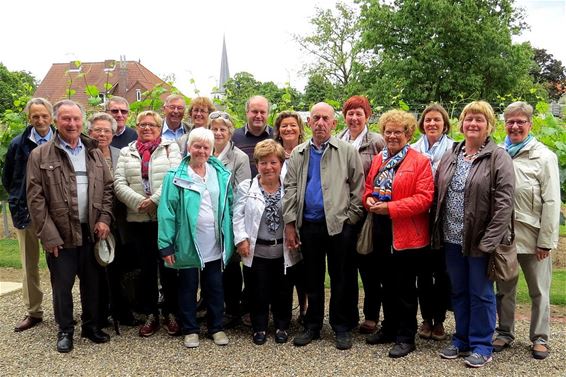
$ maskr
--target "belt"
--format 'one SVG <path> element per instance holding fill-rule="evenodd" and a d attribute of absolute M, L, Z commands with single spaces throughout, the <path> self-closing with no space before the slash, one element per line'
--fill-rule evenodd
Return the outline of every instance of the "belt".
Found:
<path fill-rule="evenodd" d="M 283 243 L 283 238 L 278 239 L 268 240 L 257 238 L 256 240 L 256 244 L 263 245 L 271 246 L 275 246 Z"/>

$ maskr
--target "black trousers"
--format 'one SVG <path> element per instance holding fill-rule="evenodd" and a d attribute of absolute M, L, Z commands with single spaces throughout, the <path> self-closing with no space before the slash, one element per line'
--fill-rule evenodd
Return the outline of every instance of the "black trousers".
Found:
<path fill-rule="evenodd" d="M 357 265 L 363 286 L 364 292 L 364 296 L 363 311 L 365 320 L 379 322 L 381 305 L 382 305 L 382 283 L 383 273 L 379 272 L 383 257 L 378 254 L 380 253 L 373 252 L 366 255 L 356 254 Z"/>
<path fill-rule="evenodd" d="M 269 319 L 269 311 L 270 307 L 273 314 L 273 320 L 275 329 L 288 330 L 292 314 L 292 291 L 293 287 L 290 280 L 284 273 L 284 262 L 283 257 L 275 259 L 268 259 L 254 256 L 251 268 L 244 266 L 244 270 L 247 270 L 250 280 L 249 290 L 250 294 L 250 310 L 253 332 L 266 331 Z"/>
<path fill-rule="evenodd" d="M 226 265 L 223 272 L 223 286 L 224 290 L 225 312 L 228 315 L 238 317 L 241 315 L 240 309 L 240 305 L 242 297 L 242 287 L 243 281 L 239 255 L 235 253 Z"/>
<path fill-rule="evenodd" d="M 305 272 L 305 288 L 308 299 L 308 307 L 305 318 L 305 327 L 318 331 L 322 328 L 324 315 L 325 295 L 325 289 L 324 285 L 326 270 L 326 260 L 328 260 L 328 270 L 331 286 L 329 316 L 330 325 L 335 332 L 342 332 L 351 331 L 358 323 L 357 296 L 353 296 L 353 287 L 357 285 L 357 272 L 355 266 L 355 229 L 351 224 L 344 223 L 342 232 L 336 235 L 329 236 L 325 222 L 313 222 L 303 221 L 300 231 Z"/>
<path fill-rule="evenodd" d="M 446 268 L 444 249 L 436 250 L 426 249 L 423 254 L 422 265 L 417 277 L 417 281 L 418 297 L 422 319 L 429 322 L 431 325 L 443 323 L 446 317 L 446 312 L 450 303 L 450 283 Z"/>
<path fill-rule="evenodd" d="M 81 325 L 84 330 L 93 330 L 98 328 L 99 320 L 98 316 L 100 279 L 101 269 L 94 257 L 93 244 L 87 224 L 82 226 L 83 243 L 80 247 L 60 249 L 57 257 L 50 253 L 46 253 L 47 264 L 50 272 L 50 277 L 53 293 L 53 303 L 55 319 L 59 326 L 59 331 L 73 333 L 74 329 L 72 289 L 77 275 L 80 281 L 80 295 L 82 311 L 81 318 Z"/>

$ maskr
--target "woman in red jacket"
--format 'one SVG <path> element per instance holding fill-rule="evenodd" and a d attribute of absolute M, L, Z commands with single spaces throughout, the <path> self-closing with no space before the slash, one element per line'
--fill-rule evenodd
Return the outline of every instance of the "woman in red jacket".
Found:
<path fill-rule="evenodd" d="M 431 167 L 428 158 L 411 148 L 409 144 L 417 123 L 414 116 L 402 110 L 390 110 L 380 117 L 379 124 L 386 143 L 386 149 L 374 158 L 366 180 L 363 203 L 366 208 L 374 217 L 374 228 L 373 235 L 374 253 L 378 253 L 380 260 L 380 270 L 375 272 L 381 275 L 383 290 L 384 321 L 380 330 L 365 340 L 370 344 L 396 343 L 389 352 L 389 357 L 396 358 L 405 356 L 415 350 L 415 338 L 417 327 L 417 294 L 415 282 L 418 269 L 423 257 L 423 249 L 427 248 L 430 240 L 428 212 L 432 204 L 434 189 L 434 182 Z"/>

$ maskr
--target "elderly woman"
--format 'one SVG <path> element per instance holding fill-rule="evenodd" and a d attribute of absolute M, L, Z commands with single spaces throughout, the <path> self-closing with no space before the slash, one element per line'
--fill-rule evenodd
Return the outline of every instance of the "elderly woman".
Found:
<path fill-rule="evenodd" d="M 255 145 L 254 156 L 259 174 L 252 181 L 245 181 L 239 185 L 234 208 L 234 238 L 238 253 L 242 257 L 244 268 L 248 270 L 251 307 L 250 311 L 253 331 L 253 342 L 259 346 L 266 342 L 266 334 L 269 318 L 270 305 L 275 327 L 275 340 L 278 344 L 287 342 L 292 308 L 292 285 L 285 275 L 286 268 L 295 265 L 301 258 L 299 253 L 288 249 L 283 241 L 283 229 L 281 199 L 284 193 L 280 175 L 285 156 L 284 148 L 273 140 L 265 140 Z"/>
<path fill-rule="evenodd" d="M 504 149 L 498 148 L 490 136 L 495 126 L 496 118 L 490 105 L 483 101 L 474 101 L 465 106 L 460 116 L 460 130 L 464 135 L 464 139 L 443 156 L 437 170 L 436 179 L 435 207 L 432 212 L 433 219 L 432 246 L 435 250 L 444 245 L 447 270 L 451 281 L 452 303 L 456 325 L 456 330 L 450 345 L 440 352 L 440 356 L 448 360 L 467 355 L 464 360 L 469 367 L 481 367 L 492 360 L 492 338 L 495 330 L 496 306 L 493 284 L 489 279 L 486 272 L 490 253 L 509 236 L 508 231 L 511 220 L 514 177 L 511 159 Z M 490 187 L 492 181 L 495 187 Z"/>
<path fill-rule="evenodd" d="M 389 352 L 389 357 L 396 358 L 403 357 L 415 350 L 415 336 L 417 328 L 417 295 L 415 281 L 425 250 L 429 244 L 429 210 L 432 204 L 434 189 L 434 183 L 430 164 L 427 158 L 410 147 L 409 143 L 416 126 L 416 119 L 409 113 L 399 110 L 390 110 L 380 117 L 379 124 L 386 143 L 384 150 L 374 158 L 366 180 L 363 202 L 370 215 L 374 216 L 373 222 L 374 252 L 378 260 L 374 273 L 380 275 L 383 287 L 384 319 L 380 330 L 366 339 L 367 343 L 374 344 L 396 342 Z"/>
<path fill-rule="evenodd" d="M 92 115 L 88 120 L 88 124 L 87 128 L 88 136 L 98 141 L 98 147 L 102 152 L 106 162 L 112 173 L 115 170 L 120 153 L 120 149 L 110 146 L 117 129 L 117 122 L 113 117 L 106 113 L 99 112 Z"/>
<path fill-rule="evenodd" d="M 515 238 L 519 262 L 523 271 L 531 300 L 531 316 L 529 337 L 532 344 L 532 356 L 536 359 L 545 359 L 549 354 L 548 342 L 550 333 L 550 303 L 549 295 L 552 272 L 551 250 L 557 248 L 559 233 L 560 195 L 560 183 L 557 156 L 531 134 L 533 107 L 524 102 L 516 102 L 509 105 L 504 112 L 505 126 L 507 134 L 504 145 L 513 162 L 515 178 L 514 213 Z M 498 352 L 510 346 L 514 339 L 514 325 L 517 278 L 512 281 L 497 283 L 498 316 L 499 324 L 496 330 L 496 337 L 493 343 L 494 351 Z"/>
<path fill-rule="evenodd" d="M 371 106 L 367 98 L 363 96 L 352 96 L 344 103 L 342 112 L 347 126 L 337 137 L 352 144 L 359 152 L 362 162 L 364 170 L 364 176 L 367 177 L 373 158 L 384 148 L 385 142 L 382 135 L 369 131 L 367 123 L 372 114 Z M 364 299 L 363 310 L 365 318 L 359 329 L 362 334 L 369 334 L 375 332 L 379 318 L 379 314 L 382 301 L 381 294 L 381 284 L 380 276 L 374 273 L 376 268 L 377 258 L 375 253 L 371 253 L 366 255 L 357 254 L 357 266 L 359 270 L 364 290 Z M 353 289 L 353 293 L 357 303 L 358 291 L 357 284 Z"/>
<path fill-rule="evenodd" d="M 443 250 L 429 250 L 428 257 L 423 260 L 422 269 L 417 278 L 418 294 L 421 314 L 423 321 L 417 332 L 422 339 L 444 340 L 446 335 L 443 323 L 446 317 L 446 312 L 449 305 L 450 295 L 449 279 L 446 270 Z M 422 113 L 418 123 L 418 127 L 422 135 L 411 147 L 422 153 L 430 159 L 434 175 L 444 153 L 451 148 L 454 142 L 447 134 L 450 130 L 450 123 L 448 114 L 444 108 L 439 104 L 434 103 L 426 107 Z"/>
<path fill-rule="evenodd" d="M 196 297 L 200 274 L 201 288 L 206 299 L 208 335 L 212 337 L 216 345 L 228 345 L 228 339 L 223 330 L 223 318 L 224 304 L 222 278 L 222 268 L 232 256 L 234 243 L 233 238 L 231 214 L 232 188 L 230 181 L 230 173 L 219 160 L 211 156 L 214 143 L 214 135 L 209 129 L 199 128 L 192 131 L 189 136 L 188 147 L 189 154 L 183 159 L 177 169 L 168 173 L 164 180 L 161 202 L 158 210 L 159 236 L 158 243 L 161 257 L 172 271 L 178 270 L 179 285 L 178 298 L 180 309 L 181 329 L 184 336 L 184 345 L 189 348 L 199 347 L 199 327 L 196 317 L 197 302 Z"/>
<path fill-rule="evenodd" d="M 146 317 L 146 322 L 139 328 L 139 336 L 146 337 L 153 335 L 159 329 L 157 272 L 158 268 L 157 229 L 157 207 L 160 201 L 162 181 L 168 170 L 178 165 L 180 161 L 180 154 L 178 146 L 174 140 L 166 140 L 161 138 L 162 119 L 155 111 L 143 111 L 138 116 L 136 122 L 136 130 L 139 138 L 122 149 L 115 172 L 115 191 L 117 198 L 127 206 L 127 219 L 131 232 L 136 235 L 134 242 L 140 259 L 141 273 L 142 310 Z M 163 269 L 160 276 L 165 296 L 165 303 L 164 314 L 168 314 L 165 321 L 165 326 L 169 334 L 175 335 L 180 331 L 175 316 L 176 311 L 175 278 L 173 271 Z"/>

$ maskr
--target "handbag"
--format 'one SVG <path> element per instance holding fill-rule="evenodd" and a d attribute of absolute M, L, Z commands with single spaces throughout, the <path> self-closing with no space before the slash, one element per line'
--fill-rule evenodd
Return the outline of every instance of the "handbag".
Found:
<path fill-rule="evenodd" d="M 360 232 L 357 237 L 356 248 L 357 252 L 362 255 L 366 255 L 373 252 L 373 218 L 374 216 L 370 213 L 368 213 L 363 224 Z"/>
<path fill-rule="evenodd" d="M 488 263 L 487 275 L 490 280 L 496 282 L 505 282 L 513 280 L 517 278 L 519 272 L 517 254 L 517 250 L 515 242 L 514 223 L 514 210 L 511 217 L 510 234 L 505 243 L 500 243 L 490 255 Z M 495 189 L 494 178 L 495 174 L 494 169 L 494 157 L 492 154 L 491 159 L 490 183 L 491 193 L 491 217 L 493 217 L 494 205 L 495 207 L 494 198 Z"/>

